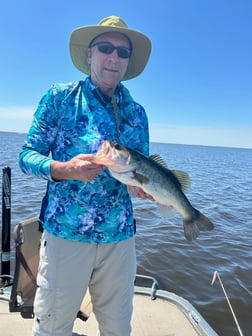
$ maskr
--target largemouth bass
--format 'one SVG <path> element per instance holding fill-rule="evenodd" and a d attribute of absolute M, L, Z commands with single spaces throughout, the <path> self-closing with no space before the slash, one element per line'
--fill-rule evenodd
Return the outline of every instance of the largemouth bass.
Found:
<path fill-rule="evenodd" d="M 197 238 L 200 231 L 208 231 L 214 228 L 213 223 L 199 211 L 193 207 L 184 193 L 188 189 L 189 183 L 189 176 L 184 172 L 180 171 L 170 170 L 163 160 L 157 155 L 147 157 L 136 151 L 117 143 L 105 140 L 101 144 L 95 157 L 94 162 L 102 165 L 108 168 L 112 176 L 119 181 L 124 184 L 141 188 L 145 192 L 153 197 L 154 199 L 162 209 L 162 213 L 164 213 L 164 208 L 169 209 L 173 208 L 183 216 L 184 231 L 185 237 L 190 241 Z"/>

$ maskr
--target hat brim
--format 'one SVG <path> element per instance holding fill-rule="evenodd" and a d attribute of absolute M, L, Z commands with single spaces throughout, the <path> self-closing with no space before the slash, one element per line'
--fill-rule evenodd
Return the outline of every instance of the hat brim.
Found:
<path fill-rule="evenodd" d="M 103 33 L 110 32 L 118 32 L 122 33 L 127 36 L 130 40 L 132 45 L 132 53 L 129 62 L 127 70 L 122 80 L 127 80 L 135 77 L 139 75 L 144 69 L 148 61 L 151 51 L 151 42 L 148 37 L 141 33 L 137 31 L 126 28 L 121 27 L 105 26 L 86 26 L 75 29 L 71 34 L 70 41 L 70 53 L 73 64 L 82 72 L 85 74 L 90 75 L 90 67 L 87 62 L 87 54 L 90 42 L 97 36 Z"/>

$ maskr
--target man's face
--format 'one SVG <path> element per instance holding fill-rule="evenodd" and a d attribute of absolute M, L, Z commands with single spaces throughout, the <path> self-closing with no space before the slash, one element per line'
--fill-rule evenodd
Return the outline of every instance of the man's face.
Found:
<path fill-rule="evenodd" d="M 90 66 L 91 74 L 91 78 L 94 84 L 96 84 L 101 90 L 103 92 L 111 95 L 114 90 L 125 74 L 126 73 L 129 60 L 129 58 L 123 58 L 118 56 L 118 52 L 116 49 L 110 54 L 106 54 L 100 51 L 97 44 L 91 48 L 88 51 L 87 61 Z M 92 43 L 92 45 L 96 44 L 99 42 L 108 42 L 112 43 L 115 47 L 122 46 L 130 49 L 129 41 L 125 35 L 115 32 L 109 32 L 98 36 Z"/>

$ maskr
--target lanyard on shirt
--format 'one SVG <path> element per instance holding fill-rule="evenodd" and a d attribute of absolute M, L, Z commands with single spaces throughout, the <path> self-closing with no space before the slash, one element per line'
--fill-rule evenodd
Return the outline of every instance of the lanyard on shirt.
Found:
<path fill-rule="evenodd" d="M 120 141 L 120 124 L 119 117 L 117 109 L 116 98 L 115 100 L 115 96 L 113 93 L 112 98 L 112 102 L 114 115 L 117 131 L 117 139 L 119 143 Z M 108 100 L 105 100 L 104 95 L 102 95 L 99 89 L 100 88 L 97 88 L 93 90 L 93 92 L 97 99 L 101 102 L 104 107 L 106 107 Z"/>
<path fill-rule="evenodd" d="M 117 135 L 118 141 L 120 144 L 120 128 L 119 130 L 120 126 L 119 117 L 118 115 L 116 102 L 114 93 L 112 96 L 112 102 L 114 114 L 116 125 L 117 131 Z"/>

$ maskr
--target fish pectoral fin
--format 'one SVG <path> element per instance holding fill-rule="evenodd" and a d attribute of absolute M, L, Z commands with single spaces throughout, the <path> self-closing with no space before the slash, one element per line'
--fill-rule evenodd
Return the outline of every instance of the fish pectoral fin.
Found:
<path fill-rule="evenodd" d="M 159 212 L 161 217 L 166 218 L 171 218 L 175 215 L 176 211 L 174 208 L 175 207 L 169 206 L 165 206 L 161 204 L 158 203 Z"/>
<path fill-rule="evenodd" d="M 141 174 L 136 171 L 133 171 L 133 176 L 132 178 L 139 182 L 141 185 L 149 183 L 149 181 L 148 177 L 144 176 L 146 175 Z"/>

